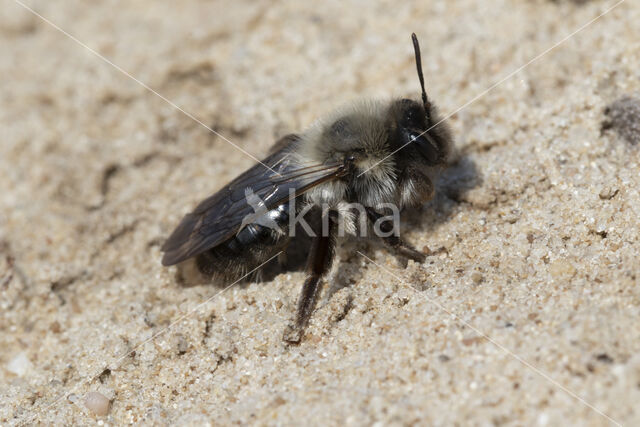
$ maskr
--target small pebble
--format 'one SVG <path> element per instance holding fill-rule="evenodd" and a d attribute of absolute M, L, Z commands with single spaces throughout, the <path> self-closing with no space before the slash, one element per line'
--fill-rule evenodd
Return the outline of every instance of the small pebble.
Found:
<path fill-rule="evenodd" d="M 90 392 L 85 395 L 84 402 L 85 407 L 86 407 L 94 413 L 99 416 L 104 416 L 109 412 L 110 406 L 110 400 L 102 394 L 98 392 Z"/>
<path fill-rule="evenodd" d="M 31 368 L 31 363 L 30 361 L 24 352 L 21 352 L 8 363 L 7 368 L 8 371 L 16 375 L 21 377 L 25 375 Z"/>
<path fill-rule="evenodd" d="M 564 259 L 559 259 L 552 262 L 549 268 L 549 271 L 554 278 L 563 278 L 572 277 L 576 272 L 576 268 L 568 261 Z"/>
<path fill-rule="evenodd" d="M 616 188 L 608 186 L 602 188 L 599 194 L 599 198 L 603 200 L 609 200 L 613 198 L 620 191 Z"/>
<path fill-rule="evenodd" d="M 471 278 L 474 284 L 480 284 L 483 280 L 483 275 L 479 272 L 476 271 L 471 274 Z"/>

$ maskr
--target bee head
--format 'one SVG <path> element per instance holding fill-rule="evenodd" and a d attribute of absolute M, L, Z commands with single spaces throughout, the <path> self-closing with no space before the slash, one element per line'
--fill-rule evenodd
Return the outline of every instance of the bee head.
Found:
<path fill-rule="evenodd" d="M 344 163 L 344 169 L 339 179 L 348 199 L 355 199 L 369 207 L 395 200 L 402 206 L 427 199 L 433 195 L 433 183 L 438 173 L 447 162 L 451 144 L 451 136 L 447 126 L 439 119 L 436 108 L 428 98 L 425 90 L 418 43 L 414 33 L 413 37 L 417 68 L 421 88 L 422 102 L 409 99 L 401 99 L 390 102 L 360 101 L 345 106 L 320 121 L 305 134 L 304 139 L 311 142 L 303 145 L 302 157 L 321 163 Z"/>
<path fill-rule="evenodd" d="M 417 72 L 421 88 L 421 102 L 410 99 L 401 99 L 392 102 L 387 113 L 387 119 L 388 137 L 387 142 L 389 149 L 393 155 L 396 174 L 396 199 L 402 205 L 413 204 L 430 199 L 434 193 L 434 183 L 440 170 L 447 164 L 452 147 L 452 137 L 448 127 L 439 116 L 436 107 L 429 99 L 426 93 L 422 68 L 420 50 L 416 35 L 412 33 Z"/>
<path fill-rule="evenodd" d="M 410 157 L 425 166 L 442 166 L 446 163 L 449 152 L 451 136 L 447 126 L 440 120 L 435 106 L 431 103 L 423 104 L 410 99 L 401 99 L 392 103 L 390 110 L 390 121 L 389 144 L 392 151 L 397 151 L 398 157 Z"/>
<path fill-rule="evenodd" d="M 421 88 L 422 104 L 410 99 L 402 99 L 394 103 L 391 107 L 391 115 L 395 121 L 396 129 L 394 140 L 391 145 L 401 144 L 396 150 L 409 145 L 414 145 L 415 150 L 407 150 L 407 156 L 416 153 L 427 166 L 437 166 L 445 163 L 449 152 L 449 146 L 450 134 L 443 122 L 438 116 L 436 108 L 429 99 L 426 93 L 422 68 L 421 54 L 417 36 L 413 32 L 412 37 L 417 72 Z"/>

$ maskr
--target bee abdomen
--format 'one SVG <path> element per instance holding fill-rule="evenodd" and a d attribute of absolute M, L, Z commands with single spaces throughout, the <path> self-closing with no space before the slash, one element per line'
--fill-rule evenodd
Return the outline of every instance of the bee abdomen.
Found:
<path fill-rule="evenodd" d="M 232 281 L 239 279 L 259 266 L 285 248 L 289 240 L 289 203 L 285 203 L 270 211 L 265 214 L 271 221 L 258 221 L 261 223 L 250 223 L 243 228 L 234 236 L 214 247 L 196 256 L 195 262 L 198 269 L 202 274 L 211 277 L 215 280 Z"/>

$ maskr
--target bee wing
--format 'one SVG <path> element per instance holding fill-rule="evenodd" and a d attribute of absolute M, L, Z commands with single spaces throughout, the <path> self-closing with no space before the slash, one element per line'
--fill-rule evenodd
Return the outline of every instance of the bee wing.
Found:
<path fill-rule="evenodd" d="M 216 246 L 231 237 L 239 231 L 243 218 L 254 213 L 254 209 L 248 202 L 246 195 L 249 190 L 259 197 L 269 211 L 289 200 L 291 189 L 298 196 L 316 185 L 338 177 L 344 168 L 343 163 L 300 165 L 291 154 L 294 144 L 290 144 L 264 159 L 263 163 L 272 169 L 267 168 L 262 164 L 257 164 L 243 173 L 226 186 L 199 204 L 192 213 L 187 214 L 162 247 L 164 253 L 162 264 L 166 266 L 176 264 Z"/>

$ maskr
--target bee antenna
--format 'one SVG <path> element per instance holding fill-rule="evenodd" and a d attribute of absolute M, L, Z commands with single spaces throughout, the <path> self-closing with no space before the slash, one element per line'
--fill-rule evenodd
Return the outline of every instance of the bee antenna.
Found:
<path fill-rule="evenodd" d="M 415 33 L 412 33 L 412 39 L 414 48 L 415 56 L 417 71 L 421 87 L 422 93 L 422 99 L 424 107 L 427 113 L 429 112 L 430 103 L 428 100 L 427 95 L 425 89 L 423 73 L 422 69 L 421 54 L 419 45 L 417 37 Z"/>

